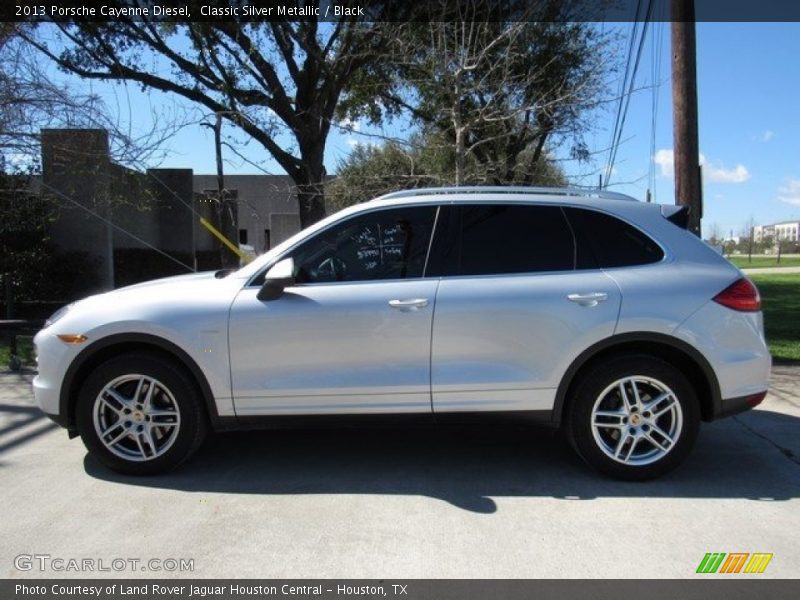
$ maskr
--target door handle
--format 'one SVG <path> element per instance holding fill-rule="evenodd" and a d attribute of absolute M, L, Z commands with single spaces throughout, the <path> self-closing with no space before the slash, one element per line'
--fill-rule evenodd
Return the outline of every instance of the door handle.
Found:
<path fill-rule="evenodd" d="M 570 294 L 566 297 L 571 301 L 580 305 L 590 307 L 596 306 L 601 302 L 608 300 L 608 293 L 593 292 L 592 293 L 580 294 L 576 293 Z"/>
<path fill-rule="evenodd" d="M 424 307 L 428 305 L 428 299 L 422 298 L 418 298 L 414 299 L 397 299 L 391 300 L 387 303 L 392 307 L 402 311 L 407 311 L 416 310 Z"/>

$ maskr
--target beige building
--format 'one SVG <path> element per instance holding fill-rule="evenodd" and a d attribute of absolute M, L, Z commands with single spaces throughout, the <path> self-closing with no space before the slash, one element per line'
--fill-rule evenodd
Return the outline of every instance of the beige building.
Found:
<path fill-rule="evenodd" d="M 770 237 L 775 241 L 790 241 L 797 242 L 800 238 L 800 221 L 789 221 L 766 225 L 759 225 L 754 227 L 754 241 L 759 243 Z"/>

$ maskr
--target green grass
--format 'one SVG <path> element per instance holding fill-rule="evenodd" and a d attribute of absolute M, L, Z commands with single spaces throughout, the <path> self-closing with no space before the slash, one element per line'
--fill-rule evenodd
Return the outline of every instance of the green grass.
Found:
<path fill-rule="evenodd" d="M 749 263 L 747 256 L 736 255 L 727 257 L 731 262 L 739 268 L 758 268 L 781 267 L 795 267 L 800 266 L 800 257 L 796 255 L 781 257 L 780 263 L 777 263 L 777 258 L 774 256 L 753 256 Z"/>
<path fill-rule="evenodd" d="M 33 345 L 31 336 L 18 336 L 17 343 L 18 356 L 21 358 L 24 365 L 31 366 L 35 363 Z M 0 342 L 0 370 L 5 370 L 9 367 L 10 350 L 7 339 L 4 335 Z"/>
<path fill-rule="evenodd" d="M 776 359 L 786 361 L 800 361 L 800 274 L 767 274 L 759 275 L 755 274 L 750 277 L 757 285 L 761 294 L 764 316 L 766 335 L 771 354 Z"/>

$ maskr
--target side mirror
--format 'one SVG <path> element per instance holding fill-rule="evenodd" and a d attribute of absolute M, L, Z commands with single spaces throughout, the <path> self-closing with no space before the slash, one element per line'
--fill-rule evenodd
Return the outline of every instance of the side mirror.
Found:
<path fill-rule="evenodd" d="M 282 295 L 285 288 L 294 285 L 295 281 L 294 272 L 294 260 L 291 258 L 286 258 L 273 265 L 266 274 L 265 281 L 257 295 L 258 300 L 265 301 L 270 301 L 278 298 Z"/>

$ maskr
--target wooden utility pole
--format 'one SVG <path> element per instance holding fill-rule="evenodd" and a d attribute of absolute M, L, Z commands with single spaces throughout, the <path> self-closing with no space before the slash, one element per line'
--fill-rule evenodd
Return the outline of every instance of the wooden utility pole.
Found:
<path fill-rule="evenodd" d="M 672 86 L 673 99 L 675 194 L 676 204 L 687 205 L 691 208 L 688 229 L 700 237 L 700 222 L 702 215 L 702 195 L 699 159 L 698 123 L 696 68 L 696 49 L 694 0 L 671 0 Z"/>

